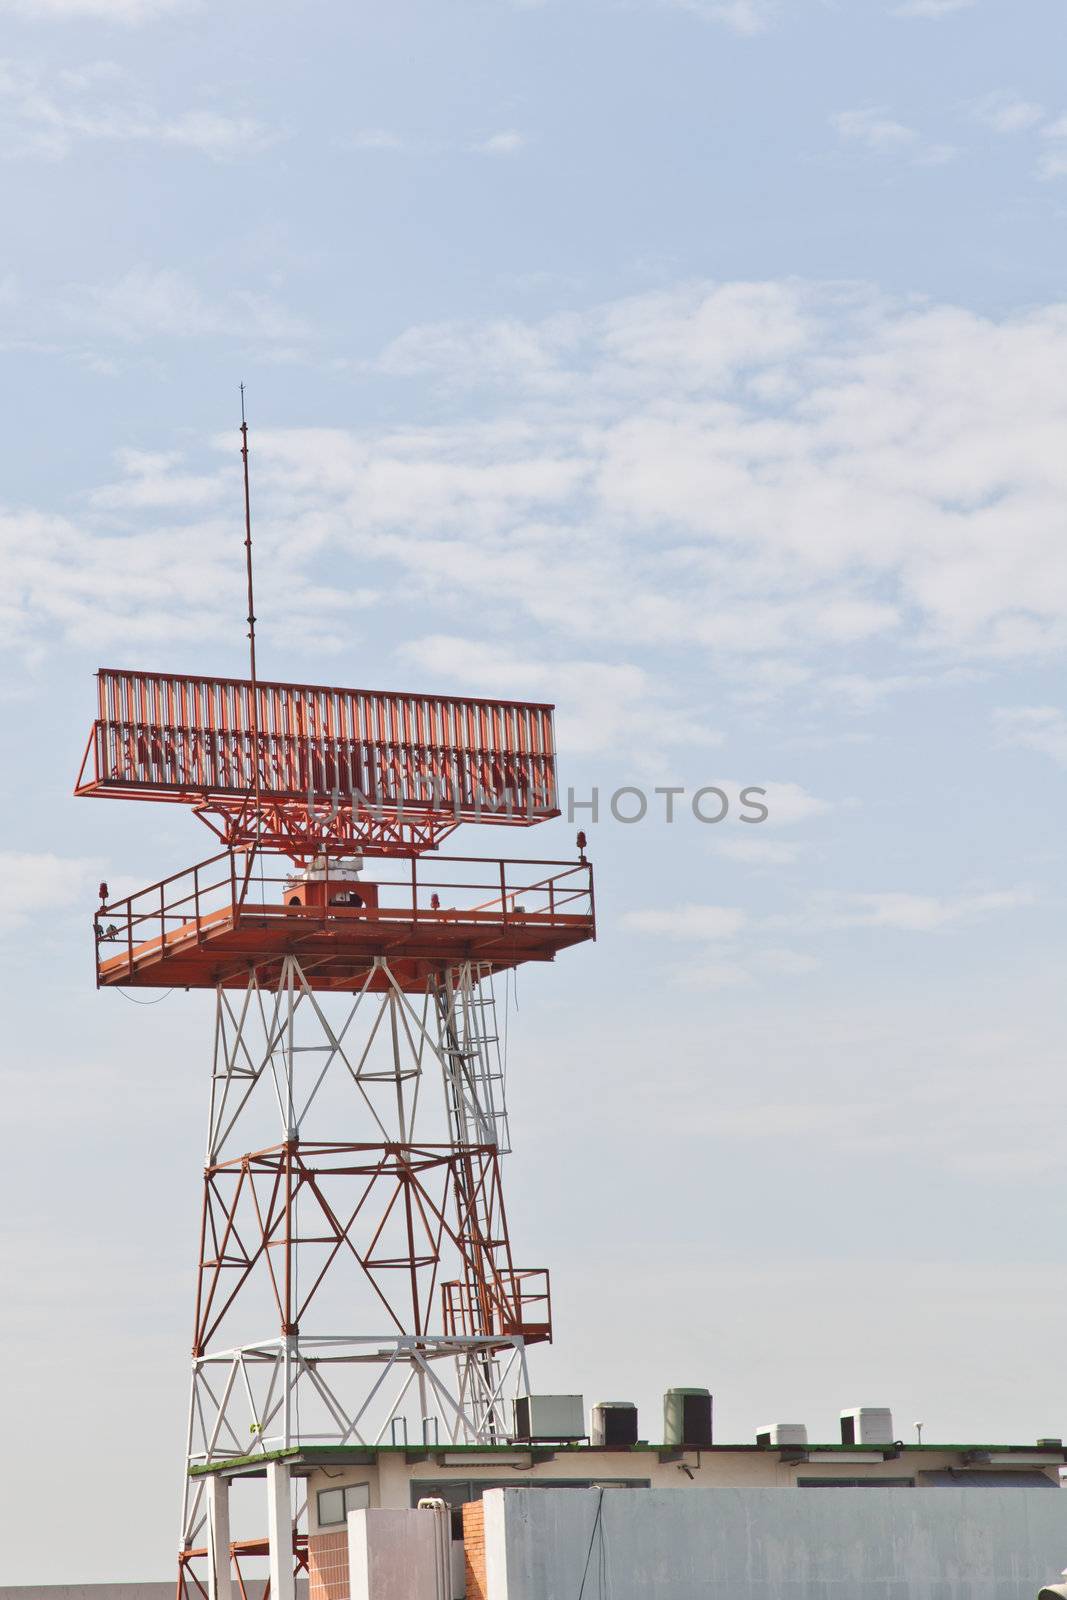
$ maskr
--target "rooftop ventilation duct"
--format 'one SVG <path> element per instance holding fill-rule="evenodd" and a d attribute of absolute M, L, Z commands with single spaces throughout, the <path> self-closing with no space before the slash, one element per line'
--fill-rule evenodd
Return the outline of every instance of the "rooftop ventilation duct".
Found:
<path fill-rule="evenodd" d="M 758 1429 L 756 1435 L 756 1444 L 765 1447 L 806 1447 L 808 1443 L 807 1425 L 796 1423 L 772 1423 Z"/>
<path fill-rule="evenodd" d="M 712 1443 L 712 1396 L 709 1390 L 702 1388 L 672 1388 L 664 1394 L 664 1445 L 697 1449 L 711 1448 Z"/>
<path fill-rule="evenodd" d="M 585 1437 L 584 1401 L 581 1395 L 528 1395 L 519 1397 L 514 1404 L 515 1438 L 528 1441 L 561 1442 L 579 1440 Z"/>
<path fill-rule="evenodd" d="M 841 1411 L 840 1416 L 841 1443 L 845 1445 L 892 1445 L 894 1441 L 892 1414 L 890 1408 L 872 1407 L 859 1407 Z"/>
<path fill-rule="evenodd" d="M 593 1446 L 613 1448 L 626 1448 L 637 1443 L 638 1431 L 638 1415 L 636 1406 L 630 1402 L 600 1402 L 591 1409 L 591 1442 Z"/>

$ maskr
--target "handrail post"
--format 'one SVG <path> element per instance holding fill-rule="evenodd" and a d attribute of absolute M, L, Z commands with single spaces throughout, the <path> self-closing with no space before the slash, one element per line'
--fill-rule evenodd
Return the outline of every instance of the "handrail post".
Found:
<path fill-rule="evenodd" d="M 161 882 L 159 891 L 160 907 L 161 937 L 161 953 L 165 954 L 166 946 L 166 923 L 165 896 L 163 884 Z"/>
<path fill-rule="evenodd" d="M 198 945 L 201 941 L 201 918 L 199 900 L 199 867 L 198 865 L 193 868 L 194 886 L 194 896 L 195 920 Z"/>
<path fill-rule="evenodd" d="M 133 974 L 133 951 L 132 928 L 132 899 L 127 897 L 127 935 L 128 957 L 128 971 L 127 976 L 132 978 Z"/>
<path fill-rule="evenodd" d="M 504 859 L 498 860 L 500 884 L 500 895 L 502 911 L 502 920 L 506 923 L 508 919 L 507 892 L 506 873 L 506 865 Z"/>
<path fill-rule="evenodd" d="M 231 896 L 231 907 L 234 925 L 236 926 L 240 918 L 240 913 L 237 901 L 236 870 L 234 848 L 232 843 L 229 848 L 230 862 Z"/>
<path fill-rule="evenodd" d="M 414 855 L 411 856 L 411 881 L 412 913 L 413 921 L 418 921 L 417 882 L 417 866 L 418 858 Z"/>

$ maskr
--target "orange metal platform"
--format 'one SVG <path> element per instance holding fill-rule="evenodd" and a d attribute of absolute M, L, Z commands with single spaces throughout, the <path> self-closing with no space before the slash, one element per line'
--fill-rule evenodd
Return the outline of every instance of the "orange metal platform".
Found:
<path fill-rule="evenodd" d="M 310 985 L 327 991 L 360 988 L 382 957 L 402 989 L 421 991 L 430 972 L 474 960 L 500 970 L 528 961 L 551 961 L 559 951 L 595 937 L 591 871 L 586 863 L 520 863 L 441 858 L 411 864 L 409 880 L 374 885 L 384 905 L 285 904 L 286 879 L 257 877 L 231 851 L 117 903 L 102 906 L 96 917 L 97 976 L 100 986 L 216 988 L 245 986 L 252 968 L 262 984 L 271 984 L 285 956 L 297 956 Z M 449 881 L 447 868 L 480 869 L 478 883 Z M 554 866 L 557 871 L 532 883 L 523 878 L 522 868 Z M 385 989 L 390 982 L 384 971 L 373 976 L 368 989 Z M 498 888 L 493 899 L 484 898 L 489 887 Z"/>

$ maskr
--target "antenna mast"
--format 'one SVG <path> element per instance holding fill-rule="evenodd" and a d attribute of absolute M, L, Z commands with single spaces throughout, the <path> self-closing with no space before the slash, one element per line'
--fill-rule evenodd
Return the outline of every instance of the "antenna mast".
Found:
<path fill-rule="evenodd" d="M 249 470 L 248 431 L 245 413 L 245 387 L 242 381 L 240 385 L 241 405 L 241 424 L 245 522 L 245 540 L 248 610 L 248 632 L 250 660 L 252 757 L 257 836 L 261 826 L 261 798 L 258 726 L 258 686 L 256 662 L 252 551 Z"/>

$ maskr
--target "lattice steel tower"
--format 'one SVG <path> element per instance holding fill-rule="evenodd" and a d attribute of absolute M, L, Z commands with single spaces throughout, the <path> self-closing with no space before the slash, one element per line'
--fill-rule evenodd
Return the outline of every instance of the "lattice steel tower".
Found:
<path fill-rule="evenodd" d="M 248 531 L 252 674 L 247 681 L 100 670 L 98 706 L 75 793 L 187 803 L 211 827 L 223 848 L 209 859 L 121 900 L 102 892 L 95 923 L 98 986 L 210 989 L 215 997 L 178 1592 L 225 1594 L 243 1553 L 269 1554 L 273 1600 L 292 1600 L 307 1546 L 301 1507 L 294 1506 L 286 1461 L 294 1451 L 355 1443 L 493 1443 L 511 1434 L 510 1399 L 527 1388 L 526 1347 L 552 1337 L 548 1272 L 514 1264 L 501 1185 L 501 1157 L 508 1151 L 503 1006 L 493 979 L 526 961 L 543 961 L 594 935 L 593 879 L 588 861 L 491 860 L 440 855 L 439 845 L 463 821 L 525 826 L 558 815 L 551 706 L 346 690 L 257 680 Z M 268 1480 L 266 1529 L 253 1541 L 232 1542 L 218 1482 L 221 1462 L 262 1457 Z"/>

